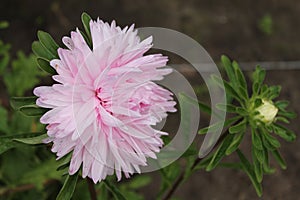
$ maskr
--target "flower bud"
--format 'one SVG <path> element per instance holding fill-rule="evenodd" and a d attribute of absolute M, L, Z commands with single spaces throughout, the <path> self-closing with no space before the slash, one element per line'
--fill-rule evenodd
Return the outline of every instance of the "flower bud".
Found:
<path fill-rule="evenodd" d="M 269 124 L 273 122 L 278 112 L 278 108 L 274 106 L 273 102 L 272 101 L 264 100 L 263 98 L 262 103 L 259 107 L 256 108 L 256 111 L 260 112 L 259 113 L 257 116 L 258 119 L 263 122 L 267 124 Z"/>

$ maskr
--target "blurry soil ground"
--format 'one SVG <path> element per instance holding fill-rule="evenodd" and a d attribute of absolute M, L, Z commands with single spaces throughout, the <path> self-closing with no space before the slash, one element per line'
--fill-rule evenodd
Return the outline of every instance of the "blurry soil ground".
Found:
<path fill-rule="evenodd" d="M 83 11 L 88 12 L 94 18 L 98 16 L 104 20 L 110 21 L 114 19 L 122 26 L 135 22 L 137 27 L 154 26 L 166 27 L 180 31 L 190 36 L 200 42 L 217 63 L 222 53 L 240 61 L 280 61 L 299 60 L 300 50 L 300 3 L 296 0 L 273 0 L 253 1 L 249 0 L 241 1 L 235 0 L 231 1 L 213 0 L 202 1 L 192 0 L 181 1 L 177 0 L 129 0 L 79 1 L 67 0 L 63 1 L 37 0 L 2 0 L 0 4 L 0 20 L 9 20 L 10 28 L 0 31 L 0 37 L 4 42 L 12 44 L 12 52 L 21 49 L 29 54 L 32 41 L 36 39 L 36 33 L 38 29 L 46 30 L 59 42 L 62 36 L 66 35 L 77 26 L 81 27 L 80 16 Z M 175 194 L 183 199 L 214 199 L 218 200 L 233 199 L 245 200 L 252 199 L 258 199 L 247 177 L 242 173 L 227 169 L 217 169 L 209 173 L 200 171 L 191 177 L 189 181 L 182 185 Z M 295 200 L 299 199 L 300 177 L 300 142 L 299 138 L 293 143 L 289 144 L 283 142 L 282 153 L 286 159 L 289 168 L 284 171 L 278 169 L 275 175 L 264 177 L 264 195 L 262 199 L 270 200 L 279 199 Z M 300 113 L 300 106 L 299 102 L 300 96 L 299 83 L 300 71 L 274 71 L 267 72 L 267 83 L 283 85 L 281 98 L 291 100 L 290 109 Z M 258 27 L 265 15 L 271 16 L 272 24 L 271 35 L 265 33 Z M 147 199 L 154 199 L 154 192 L 157 188 L 157 184 L 154 184 L 144 189 L 147 193 Z M 290 126 L 294 131 L 298 132 L 299 126 L 297 117 Z M 0 88 L 2 95 L 4 88 Z M 158 175 L 153 173 L 154 178 Z"/>

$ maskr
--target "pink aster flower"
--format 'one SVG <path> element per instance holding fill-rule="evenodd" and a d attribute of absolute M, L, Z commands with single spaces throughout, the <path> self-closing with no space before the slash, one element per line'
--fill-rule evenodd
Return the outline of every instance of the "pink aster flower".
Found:
<path fill-rule="evenodd" d="M 79 31 L 71 32 L 71 37 L 64 37 L 63 42 L 68 49 L 58 48 L 59 59 L 55 59 L 50 62 L 51 66 L 55 68 L 58 73 L 52 78 L 59 83 L 49 86 L 42 86 L 34 89 L 34 94 L 39 97 L 36 104 L 41 107 L 51 109 L 41 117 L 40 122 L 47 125 L 48 142 L 53 142 L 52 151 L 56 153 L 58 159 L 72 152 L 71 162 L 69 168 L 69 174 L 75 174 L 82 164 L 82 176 L 92 178 L 95 183 L 104 179 L 109 175 L 116 174 L 119 181 L 123 173 L 127 177 L 136 172 L 140 173 L 140 166 L 145 166 L 147 157 L 155 158 L 163 144 L 161 136 L 168 133 L 153 129 L 153 126 L 167 116 L 167 112 L 175 112 L 172 93 L 153 82 L 162 79 L 164 75 L 170 74 L 171 70 L 164 67 L 168 59 L 160 54 L 144 55 L 152 46 L 152 36 L 141 42 L 133 25 L 122 29 L 113 22 L 109 24 L 99 20 L 90 22 L 91 35 L 93 48 L 91 50 Z"/>

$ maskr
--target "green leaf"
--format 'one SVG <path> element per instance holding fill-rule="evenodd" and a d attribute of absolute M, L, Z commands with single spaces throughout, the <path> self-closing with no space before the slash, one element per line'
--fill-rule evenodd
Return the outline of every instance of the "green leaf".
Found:
<path fill-rule="evenodd" d="M 18 134 L 7 136 L 1 136 L 0 139 L 0 154 L 1 154 L 12 148 L 20 146 L 21 144 L 13 140 L 18 139 L 35 137 L 41 135 L 41 133 L 27 133 L 25 134 Z"/>
<path fill-rule="evenodd" d="M 237 81 L 236 80 L 234 69 L 230 60 L 227 56 L 223 55 L 221 56 L 221 60 L 223 64 L 228 77 L 231 84 L 235 85 Z"/>
<path fill-rule="evenodd" d="M 230 95 L 236 99 L 241 103 L 243 103 L 243 101 L 241 97 L 239 95 L 227 81 L 223 80 L 219 77 L 214 75 L 212 75 L 212 79 L 222 88 L 225 87 L 226 93 L 226 94 Z"/>
<path fill-rule="evenodd" d="M 34 145 L 35 144 L 43 144 L 43 140 L 49 137 L 48 136 L 47 134 L 43 134 L 41 135 L 29 138 L 22 138 L 14 139 L 14 141 L 20 142 L 26 144 Z"/>
<path fill-rule="evenodd" d="M 58 58 L 54 55 L 47 49 L 41 44 L 42 43 L 38 41 L 34 41 L 32 44 L 32 50 L 36 56 L 44 59 L 48 61 L 50 61 L 56 58 Z"/>
<path fill-rule="evenodd" d="M 264 147 L 263 152 L 264 150 L 264 156 L 263 169 L 264 173 L 271 174 L 275 172 L 275 171 L 274 169 L 270 167 L 269 161 L 269 157 L 267 148 Z"/>
<path fill-rule="evenodd" d="M 244 132 L 246 131 L 246 126 L 247 120 L 244 118 L 241 122 L 235 125 L 230 127 L 229 129 L 229 133 L 232 134 Z"/>
<path fill-rule="evenodd" d="M 285 108 L 289 105 L 289 101 L 281 100 L 283 101 L 277 101 L 275 104 L 275 105 L 279 110 L 284 111 L 285 111 Z"/>
<path fill-rule="evenodd" d="M 31 105 L 35 105 L 36 103 L 37 97 L 35 96 L 31 96 L 29 97 L 13 97 L 10 99 L 10 103 L 13 109 L 18 110 L 22 107 L 24 106 Z"/>
<path fill-rule="evenodd" d="M 104 180 L 103 182 L 108 190 L 111 192 L 116 200 L 126 200 L 126 199 L 122 194 L 117 188 L 117 187 L 111 184 L 108 180 Z"/>
<path fill-rule="evenodd" d="M 278 114 L 279 115 L 283 116 L 290 119 L 293 119 L 297 117 L 297 114 L 293 112 L 281 111 L 279 111 Z"/>
<path fill-rule="evenodd" d="M 8 138 L 1 138 L 0 136 L 0 154 L 1 154 L 17 146 L 18 145 L 16 141 L 15 143 L 12 139 Z"/>
<path fill-rule="evenodd" d="M 37 67 L 36 62 L 36 58 L 32 53 L 28 56 L 26 56 L 23 52 L 19 51 L 18 53 L 17 51 L 17 58 L 12 61 L 10 70 L 6 72 L 4 77 L 3 78 L 8 91 L 10 96 L 23 96 L 26 91 L 31 90 L 36 85 L 37 85 L 40 80 L 40 76 L 44 75 Z"/>
<path fill-rule="evenodd" d="M 198 105 L 201 111 L 202 111 L 210 115 L 211 115 L 212 111 L 211 107 L 202 102 L 198 101 L 199 100 L 194 99 L 191 97 L 183 93 L 179 93 L 179 97 L 180 95 L 182 99 L 183 97 L 185 101 L 186 100 L 191 103 L 195 105 Z"/>
<path fill-rule="evenodd" d="M 247 85 L 246 80 L 237 62 L 235 61 L 233 61 L 232 65 L 234 68 L 237 79 L 239 83 L 240 84 L 238 84 L 234 86 L 233 84 L 233 88 L 234 87 L 236 86 L 238 91 L 240 91 L 240 92 L 244 98 L 248 99 Z"/>
<path fill-rule="evenodd" d="M 273 146 L 264 135 L 262 135 L 262 139 L 264 147 L 265 147 L 269 150 L 271 151 L 276 149 L 277 148 Z"/>
<path fill-rule="evenodd" d="M 262 195 L 262 188 L 261 184 L 257 181 L 256 176 L 253 170 L 253 168 L 247 159 L 239 149 L 238 148 L 237 153 L 241 161 L 241 164 L 243 169 L 250 179 L 255 189 L 258 196 L 261 197 Z"/>
<path fill-rule="evenodd" d="M 206 168 L 209 164 L 213 158 L 213 155 L 211 155 L 203 159 L 194 167 L 193 171 L 191 171 L 191 172 L 201 169 Z"/>
<path fill-rule="evenodd" d="M 144 187 L 151 183 L 151 179 L 152 180 L 150 176 L 144 175 L 140 175 L 138 176 L 137 176 L 132 179 L 131 180 L 128 184 L 128 187 L 132 189 L 138 189 L 142 187 Z"/>
<path fill-rule="evenodd" d="M 37 63 L 40 68 L 44 71 L 52 75 L 55 75 L 56 74 L 56 70 L 50 65 L 49 61 L 48 61 L 43 58 L 39 58 L 41 57 L 37 58 Z"/>
<path fill-rule="evenodd" d="M 227 156 L 231 154 L 232 153 L 237 150 L 242 140 L 244 135 L 245 135 L 245 132 L 242 132 L 235 134 L 233 140 L 228 148 L 227 147 L 226 154 Z"/>
<path fill-rule="evenodd" d="M 285 122 L 283 123 L 289 124 L 290 122 L 287 118 L 279 116 L 275 118 L 275 122 L 278 121 Z"/>
<path fill-rule="evenodd" d="M 238 116 L 235 116 L 235 117 L 225 120 L 224 124 L 223 122 L 218 122 L 210 126 L 199 130 L 198 133 L 201 134 L 206 134 L 208 131 L 213 132 L 217 130 L 222 127 L 227 127 L 239 120 L 242 117 Z"/>
<path fill-rule="evenodd" d="M 241 107 L 236 107 L 236 113 L 237 113 L 242 116 L 247 116 L 249 114 L 248 111 Z"/>
<path fill-rule="evenodd" d="M 28 105 L 30 106 L 24 106 L 20 108 L 20 110 L 24 115 L 29 116 L 41 116 L 47 112 L 49 110 L 47 109 L 38 107 L 33 105 Z"/>
<path fill-rule="evenodd" d="M 64 169 L 68 167 L 69 167 L 71 158 L 72 157 L 72 153 L 68 153 L 68 154 L 63 157 L 63 158 L 58 161 L 59 162 L 58 166 L 56 170 L 59 171 Z"/>
<path fill-rule="evenodd" d="M 225 111 L 231 113 L 236 113 L 236 108 L 237 106 L 230 104 L 220 104 L 220 103 L 215 106 L 220 110 Z"/>
<path fill-rule="evenodd" d="M 269 133 L 265 131 L 264 130 L 263 134 L 267 141 L 275 148 L 279 148 L 280 147 L 280 143 L 277 139 L 270 135 L 270 133 Z"/>
<path fill-rule="evenodd" d="M 270 87 L 269 87 L 268 91 L 268 95 L 269 99 L 273 99 L 279 96 L 281 90 L 281 86 L 272 86 Z"/>
<path fill-rule="evenodd" d="M 228 148 L 230 145 L 233 139 L 233 135 L 227 135 L 224 140 L 214 154 L 214 155 L 211 161 L 207 167 L 206 170 L 209 171 L 213 170 L 218 164 L 226 154 L 225 153 Z"/>
<path fill-rule="evenodd" d="M 91 18 L 87 13 L 83 12 L 81 16 L 81 20 L 84 27 L 85 31 L 87 35 L 88 41 L 86 41 L 90 44 L 92 44 L 91 42 L 92 38 L 91 37 L 90 24 Z"/>
<path fill-rule="evenodd" d="M 260 163 L 263 163 L 265 158 L 264 157 L 265 155 L 263 150 L 260 150 L 256 148 L 253 146 L 252 150 L 255 156 Z"/>
<path fill-rule="evenodd" d="M 278 124 L 273 124 L 273 130 L 275 134 L 279 136 L 285 140 L 289 142 L 293 141 L 297 138 L 296 137 L 295 133 L 288 129 Z"/>
<path fill-rule="evenodd" d="M 274 157 L 282 169 L 286 169 L 287 168 L 286 163 L 282 157 L 279 151 L 277 150 L 273 150 L 275 151 L 271 151 Z"/>
<path fill-rule="evenodd" d="M 258 132 L 254 129 L 253 128 L 251 129 L 252 135 L 251 133 L 252 137 L 252 143 L 256 149 L 263 150 L 263 143 L 261 138 L 258 134 Z"/>
<path fill-rule="evenodd" d="M 46 48 L 49 52 L 56 57 L 58 57 L 57 49 L 59 48 L 59 47 L 52 37 L 51 36 L 50 34 L 43 31 L 38 31 L 38 34 L 37 34 L 40 41 L 44 48 Z"/>
<path fill-rule="evenodd" d="M 256 69 L 253 74 L 253 84 L 252 89 L 254 94 L 258 94 L 261 87 L 265 78 L 266 73 L 267 72 L 258 65 L 257 67 L 256 65 Z"/>
<path fill-rule="evenodd" d="M 56 198 L 56 200 L 69 200 L 71 199 L 75 189 L 79 173 L 77 171 L 77 173 L 71 176 L 72 175 L 68 175 L 65 181 L 63 186 L 58 195 Z"/>
<path fill-rule="evenodd" d="M 256 156 L 256 153 L 254 151 L 256 150 L 252 151 L 252 155 L 254 170 L 255 175 L 258 182 L 261 183 L 263 178 L 263 163 L 261 162 L 260 161 Z M 255 147 L 254 148 L 255 150 Z"/>

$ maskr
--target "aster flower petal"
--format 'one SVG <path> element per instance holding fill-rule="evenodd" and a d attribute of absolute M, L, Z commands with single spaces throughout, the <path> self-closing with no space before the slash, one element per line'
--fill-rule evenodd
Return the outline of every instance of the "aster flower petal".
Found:
<path fill-rule="evenodd" d="M 96 183 L 115 173 L 119 181 L 124 173 L 126 178 L 136 172 L 141 173 L 140 166 L 147 166 L 147 158 L 156 158 L 156 154 L 164 144 L 160 137 L 168 134 L 151 127 L 167 116 L 167 112 L 175 112 L 175 102 L 172 97 L 172 93 L 153 82 L 161 79 L 173 70 L 164 67 L 168 61 L 167 57 L 160 54 L 144 55 L 152 46 L 152 36 L 141 41 L 133 25 L 122 29 L 114 21 L 109 24 L 98 19 L 97 21 L 90 20 L 90 26 L 93 49 L 89 47 L 78 29 L 72 32 L 70 36 L 62 39 L 67 49 L 59 48 L 58 53 L 59 58 L 50 61 L 50 65 L 56 70 L 57 74 L 51 77 L 59 83 L 49 86 L 42 86 L 34 89 L 34 94 L 39 97 L 36 102 L 38 106 L 50 109 L 39 119 L 43 124 L 47 124 L 47 133 L 49 137 L 45 142 L 53 142 L 52 151 L 57 154 L 57 160 L 71 152 L 72 154 L 69 170 L 70 175 L 75 174 L 82 166 L 82 177 L 89 177 Z"/>

